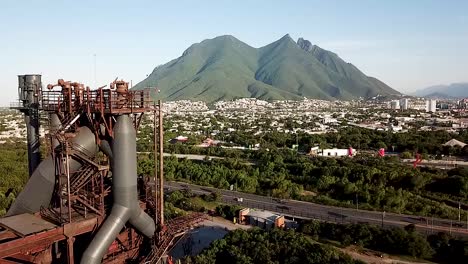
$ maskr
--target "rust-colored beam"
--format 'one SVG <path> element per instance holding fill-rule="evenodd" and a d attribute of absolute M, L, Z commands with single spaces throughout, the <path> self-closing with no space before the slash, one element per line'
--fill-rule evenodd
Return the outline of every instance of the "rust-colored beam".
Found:
<path fill-rule="evenodd" d="M 17 260 L 23 261 L 21 262 L 23 263 L 35 263 L 35 258 L 33 256 L 20 253 L 13 255 L 10 258 Z"/>
<path fill-rule="evenodd" d="M 55 234 L 56 235 L 47 236 L 39 238 L 30 236 L 12 241 L 11 240 L 12 244 L 8 242 L 0 245 L 0 257 L 3 258 L 11 256 L 19 253 L 30 252 L 38 252 L 46 248 L 55 242 L 60 241 L 65 239 L 65 235 Z M 9 246 L 4 248 L 4 245 Z"/>
<path fill-rule="evenodd" d="M 4 259 L 0 259 L 0 264 L 18 264 L 18 262 L 8 260 Z"/>
<path fill-rule="evenodd" d="M 91 232 L 96 226 L 98 222 L 98 218 L 96 217 L 94 218 L 87 219 L 80 221 L 66 224 L 62 227 L 60 227 L 47 231 L 31 235 L 3 243 L 0 244 L 0 258 L 3 258 L 14 255 L 18 253 L 33 251 L 41 247 L 46 247 L 52 244 L 52 243 L 64 240 L 68 237 L 79 235 L 84 233 Z"/>
<path fill-rule="evenodd" d="M 102 215 L 102 211 L 101 213 L 100 210 L 96 208 L 89 203 L 81 197 L 79 196 L 75 196 L 76 201 L 77 200 L 90 209 L 94 212 L 99 215 Z"/>
<path fill-rule="evenodd" d="M 13 238 L 18 237 L 15 233 L 11 231 L 5 230 L 0 233 L 0 241 Z"/>
<path fill-rule="evenodd" d="M 67 240 L 67 256 L 68 264 L 74 264 L 74 250 L 73 245 L 74 241 L 74 237 L 68 237 Z"/>

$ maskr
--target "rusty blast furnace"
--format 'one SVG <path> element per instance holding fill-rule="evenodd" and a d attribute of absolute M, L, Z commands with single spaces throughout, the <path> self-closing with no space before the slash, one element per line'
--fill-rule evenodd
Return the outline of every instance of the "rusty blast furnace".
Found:
<path fill-rule="evenodd" d="M 127 82 L 115 80 L 107 87 L 102 87 L 92 90 L 80 83 L 60 80 L 55 84 L 48 85 L 46 90 L 42 90 L 41 75 L 21 75 L 19 79 L 19 103 L 12 107 L 24 113 L 28 133 L 27 138 L 30 179 L 8 211 L 6 217 L 0 219 L 0 263 L 125 263 L 160 263 L 167 251 L 181 235 L 194 225 L 203 220 L 203 215 L 195 214 L 164 221 L 163 206 L 163 171 L 160 165 L 159 179 L 155 178 L 151 181 L 146 181 L 137 176 L 136 134 L 144 113 L 150 112 L 159 113 L 159 152 L 162 153 L 162 118 L 161 103 L 154 104 L 150 97 L 150 90 L 130 91 Z M 39 127 L 41 114 L 48 119 L 49 132 L 47 140 L 51 153 L 41 163 L 39 149 Z"/>

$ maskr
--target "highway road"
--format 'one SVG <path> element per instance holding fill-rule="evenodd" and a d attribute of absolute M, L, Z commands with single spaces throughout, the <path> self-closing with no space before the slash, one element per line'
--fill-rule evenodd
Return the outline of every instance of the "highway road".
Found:
<path fill-rule="evenodd" d="M 466 221 L 461 222 L 445 219 L 407 215 L 384 212 L 369 211 L 338 207 L 328 206 L 313 203 L 294 200 L 285 200 L 281 201 L 270 197 L 233 191 L 217 189 L 215 188 L 177 182 L 166 182 L 164 187 L 173 190 L 190 189 L 193 193 L 200 194 L 208 194 L 211 192 L 219 192 L 222 196 L 223 202 L 230 204 L 235 204 L 251 208 L 263 209 L 294 218 L 313 219 L 324 221 L 340 223 L 367 223 L 387 227 L 403 227 L 409 224 L 414 224 L 418 230 L 427 234 L 443 231 L 458 237 L 463 237 L 468 238 L 468 229 Z M 243 202 L 236 201 L 236 198 L 243 198 Z"/>
<path fill-rule="evenodd" d="M 163 153 L 164 158 L 165 157 L 169 157 L 174 156 L 181 159 L 183 158 L 191 160 L 203 160 L 207 157 L 206 155 L 190 154 L 177 154 L 167 153 Z M 209 159 L 225 159 L 222 157 L 212 156 L 208 156 Z M 151 152 L 137 152 L 137 154 L 149 154 L 153 152 Z"/>

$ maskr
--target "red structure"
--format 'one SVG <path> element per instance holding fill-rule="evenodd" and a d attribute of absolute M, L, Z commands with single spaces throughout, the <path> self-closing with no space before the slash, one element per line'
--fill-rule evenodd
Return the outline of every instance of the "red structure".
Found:
<path fill-rule="evenodd" d="M 60 80 L 55 84 L 47 86 L 48 90 L 43 90 L 40 111 L 59 118 L 60 124 L 52 124 L 49 135 L 51 158 L 55 169 L 53 192 L 46 195 L 45 202 L 32 201 L 30 207 L 18 207 L 10 209 L 8 216 L 0 219 L 0 263 L 78 263 L 84 251 L 109 214 L 111 208 L 112 176 L 109 159 L 110 154 L 106 152 L 106 147 L 113 138 L 117 115 L 128 115 L 132 117 L 134 128 L 138 130 L 143 115 L 161 109 L 161 104 L 156 105 L 150 97 L 150 90 L 130 91 L 127 82 L 115 80 L 108 86 L 92 90 L 80 83 Z M 126 226 L 120 233 L 108 249 L 103 259 L 103 263 L 158 263 L 167 251 L 181 235 L 204 219 L 203 214 L 195 214 L 164 222 L 163 207 L 162 182 L 163 177 L 162 160 L 160 160 L 160 178 L 151 185 L 142 180 L 139 186 L 139 203 L 141 208 L 156 220 L 158 225 L 152 239 L 146 238 L 130 226 Z M 93 133 L 92 139 L 105 155 L 90 155 L 88 150 L 77 144 L 84 127 Z M 162 116 L 160 110 L 160 142 L 162 137 Z M 34 209 L 39 203 L 41 208 Z"/>
<path fill-rule="evenodd" d="M 379 157 L 384 157 L 385 155 L 385 149 L 384 148 L 380 148 L 378 152 Z"/>
<path fill-rule="evenodd" d="M 420 154 L 418 153 L 416 153 L 415 160 L 413 163 L 413 167 L 416 168 L 418 164 L 420 164 L 422 162 L 422 158 Z"/>

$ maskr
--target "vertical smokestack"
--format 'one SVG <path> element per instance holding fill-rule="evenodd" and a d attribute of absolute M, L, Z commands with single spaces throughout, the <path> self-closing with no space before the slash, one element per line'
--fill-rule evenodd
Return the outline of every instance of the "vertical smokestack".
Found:
<path fill-rule="evenodd" d="M 159 200 L 158 198 L 159 203 L 160 225 L 164 226 L 164 191 L 163 187 L 164 183 L 163 158 L 163 145 L 164 141 L 163 132 L 163 123 L 162 102 L 160 99 L 159 102 L 159 154 Z"/>
<path fill-rule="evenodd" d="M 138 200 L 137 183 L 137 168 L 136 145 L 136 132 L 133 126 L 132 119 L 127 115 L 118 116 L 114 131 L 114 139 L 111 145 L 113 158 L 111 159 L 114 203 L 110 214 L 107 218 L 84 253 L 80 263 L 85 264 L 94 264 L 101 263 L 102 259 L 110 246 L 124 226 L 127 221 L 142 234 L 148 237 L 153 237 L 155 230 L 155 224 L 152 218 L 148 215 L 140 208 Z"/>
<path fill-rule="evenodd" d="M 41 79 L 41 75 L 19 75 L 18 80 L 19 84 L 18 89 L 19 99 L 22 105 L 20 106 L 19 110 L 25 114 L 25 120 L 27 132 L 28 158 L 29 170 L 29 174 L 31 177 L 34 171 L 40 163 L 39 140 L 39 105 L 42 86 Z"/>

